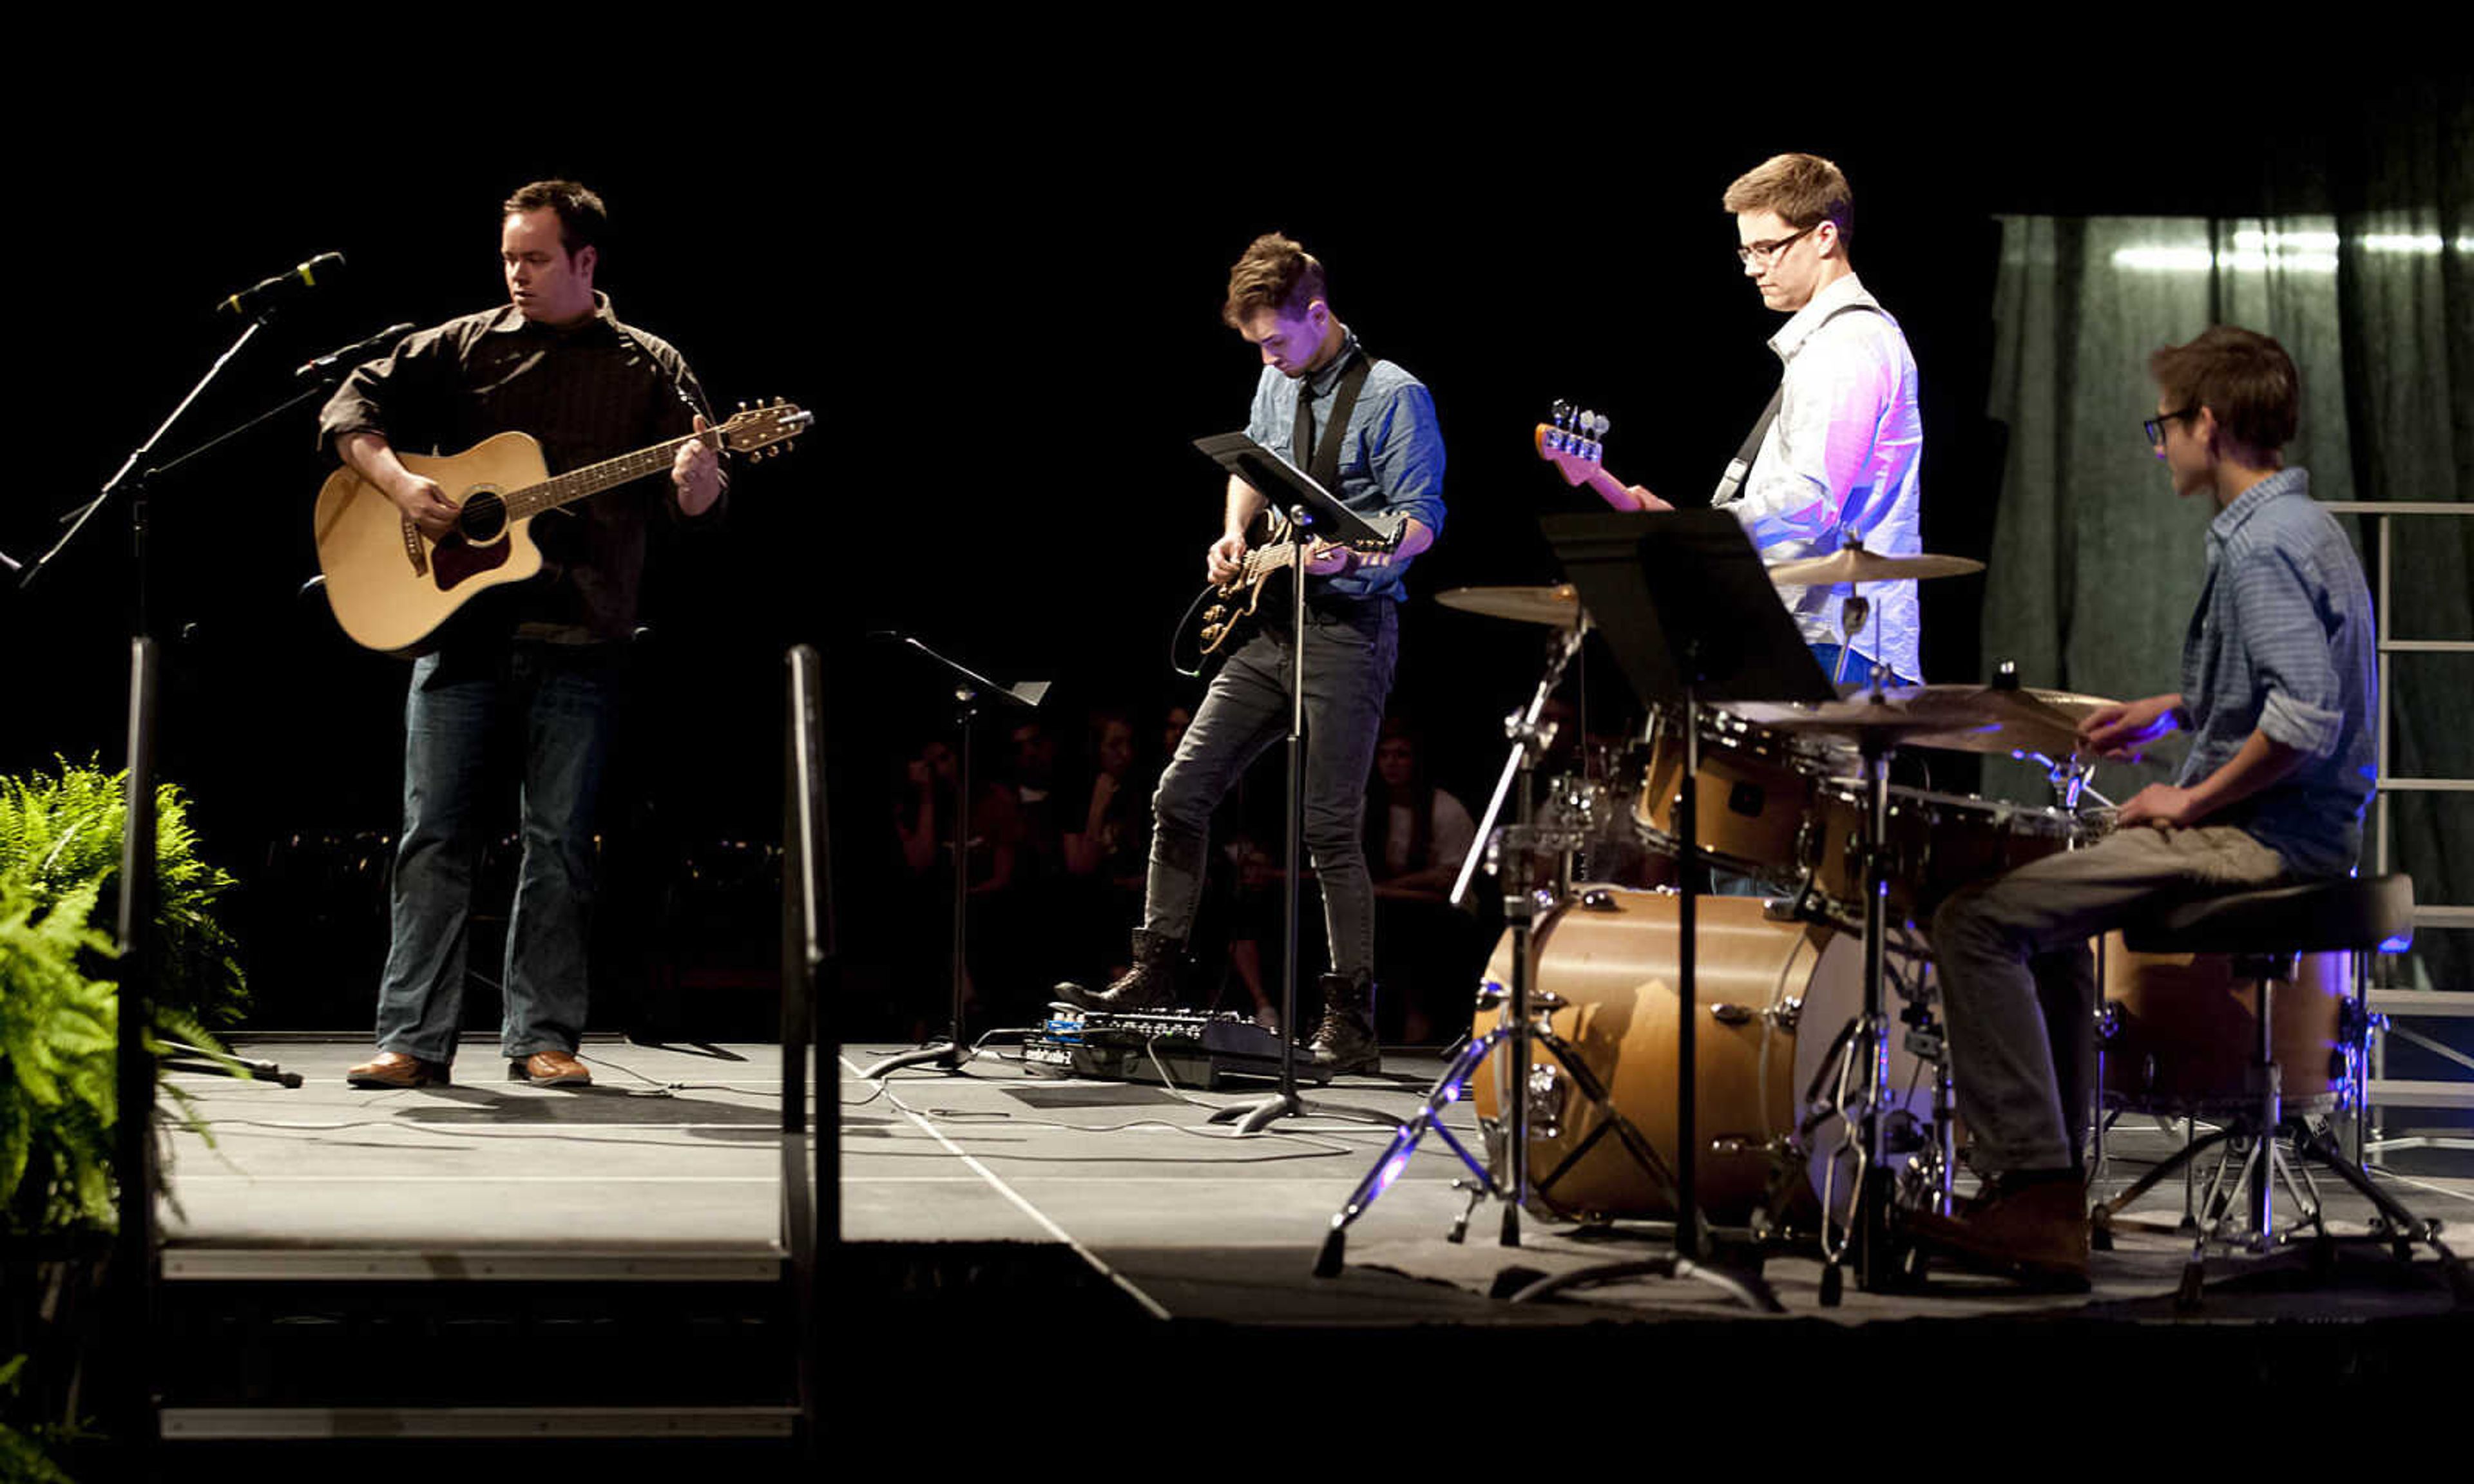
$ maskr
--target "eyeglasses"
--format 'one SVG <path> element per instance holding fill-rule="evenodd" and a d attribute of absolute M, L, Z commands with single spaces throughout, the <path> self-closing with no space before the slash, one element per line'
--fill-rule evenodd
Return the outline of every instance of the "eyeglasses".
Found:
<path fill-rule="evenodd" d="M 2160 415 L 2156 418 L 2144 420 L 2143 425 L 2147 440 L 2151 447 L 2161 447 L 2164 442 L 2164 427 L 2168 422 L 2191 417 L 2202 409 L 2195 404 L 2176 411 Z"/>
<path fill-rule="evenodd" d="M 1765 267 L 1774 261 L 1786 248 L 1818 228 L 1821 223 L 1816 223 L 1787 237 L 1741 246 L 1735 249 L 1739 263 L 1749 266 L 1757 261 Z"/>

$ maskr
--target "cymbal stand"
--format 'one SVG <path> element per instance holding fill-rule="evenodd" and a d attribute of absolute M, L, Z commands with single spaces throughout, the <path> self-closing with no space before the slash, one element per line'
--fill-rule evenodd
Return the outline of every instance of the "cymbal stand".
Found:
<path fill-rule="evenodd" d="M 1571 628 L 1559 630 L 1549 646 L 1546 666 L 1527 706 L 1506 718 L 1505 730 L 1511 746 L 1475 837 L 1488 848 L 1469 851 L 1448 897 L 1450 903 L 1463 904 L 1481 860 L 1490 860 L 1503 891 L 1506 922 L 1512 937 L 1511 980 L 1493 1034 L 1473 1039 L 1430 1090 L 1419 1113 L 1399 1125 L 1393 1141 L 1332 1221 L 1315 1272 L 1334 1277 L 1342 1266 L 1346 1230 L 1393 1182 L 1428 1129 L 1440 1134 L 1478 1177 L 1469 1207 L 1455 1225 L 1453 1240 L 1461 1240 L 1477 1202 L 1491 1196 L 1504 1203 L 1500 1237 L 1502 1246 L 1519 1246 L 1518 1210 L 1527 1198 L 1527 1071 L 1531 1055 L 1530 947 L 1536 899 L 1528 854 L 1523 850 L 1516 864 L 1504 862 L 1496 824 L 1508 800 L 1515 805 L 1514 832 L 1526 844 L 1532 806 L 1531 774 L 1536 761 L 1551 746 L 1556 727 L 1540 719 L 1589 629 L 1585 613 Z M 1459 1099 L 1467 1076 L 1505 1039 L 1511 1040 L 1514 1073 L 1497 1075 L 1506 1129 L 1506 1178 L 1498 1183 L 1439 1122 L 1442 1111 Z"/>
<path fill-rule="evenodd" d="M 1551 745 L 1556 728 L 1540 717 L 1589 631 L 1587 616 L 1552 641 L 1544 673 L 1527 707 L 1505 721 L 1512 747 L 1476 834 L 1490 845 L 1467 859 L 1448 899 L 1464 902 L 1481 857 L 1485 858 L 1502 887 L 1512 940 L 1510 986 L 1485 985 L 1477 1006 L 1497 1010 L 1496 1025 L 1467 1041 L 1333 1217 L 1314 1270 L 1316 1277 L 1336 1277 L 1344 1267 L 1346 1230 L 1393 1185 L 1428 1132 L 1440 1137 L 1471 1174 L 1454 1185 L 1470 1196 L 1446 1239 L 1462 1243 L 1476 1207 L 1490 1197 L 1503 1203 L 1500 1244 L 1519 1246 L 1519 1210 L 1530 1195 L 1527 1158 L 1531 1041 L 1536 1041 L 1564 1066 L 1579 1095 L 1603 1115 L 1590 1143 L 1610 1131 L 1659 1189 L 1677 1199 L 1678 1184 L 1642 1131 L 1613 1104 L 1609 1090 L 1571 1043 L 1554 1031 L 1550 1017 L 1565 1001 L 1531 987 L 1533 925 L 1540 894 L 1534 890 L 1531 814 L 1533 766 Z M 1498 1179 L 1450 1132 L 1443 1117 L 1464 1096 L 1470 1077 L 1507 1041 L 1512 1046 L 1509 1067 L 1496 1072 L 1503 1119 L 1506 1179 Z M 1712 1282 L 1751 1307 L 1778 1307 L 1755 1279 L 1751 1289 L 1723 1271 L 1660 1259 L 1651 1268 Z M 1514 805 L 1515 825 L 1498 832 L 1494 826 L 1508 800 Z"/>
<path fill-rule="evenodd" d="M 1859 1287 L 1878 1292 L 1891 1281 L 1894 1270 L 1888 1232 L 1893 1180 L 1887 1164 L 1882 1109 L 1888 1077 L 1885 1009 L 1887 918 L 1888 761 L 1895 749 L 1884 730 L 1867 730 L 1861 733 L 1860 752 L 1866 799 L 1859 852 L 1863 863 L 1863 1007 L 1847 1043 L 1835 1096 L 1856 1158 L 1850 1209 L 1835 1241 L 1831 1234 L 1834 1190 L 1825 1187 L 1822 1216 L 1824 1267 L 1819 1290 L 1822 1305 L 1835 1307 L 1843 1299 L 1844 1266 L 1852 1254 Z M 1876 665 L 1869 697 L 1876 706 L 1884 704 L 1881 687 L 1886 666 Z M 1835 1158 L 1829 1184 L 1834 1184 Z"/>

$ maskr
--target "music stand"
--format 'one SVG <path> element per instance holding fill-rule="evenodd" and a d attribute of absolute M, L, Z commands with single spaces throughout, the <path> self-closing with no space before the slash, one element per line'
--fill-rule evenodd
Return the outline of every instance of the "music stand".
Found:
<path fill-rule="evenodd" d="M 1545 517 L 1540 526 L 1638 701 L 1682 706 L 1685 761 L 1677 809 L 1679 904 L 1677 1145 L 1673 1168 L 1677 1201 L 1673 1254 L 1650 1263 L 1623 1265 L 1629 1273 L 1691 1276 L 1709 1261 L 1705 1224 L 1697 1203 L 1697 878 L 1702 863 L 1697 838 L 1698 707 L 1703 701 L 1764 699 L 1820 702 L 1835 698 L 1738 521 L 1724 511 L 1687 510 L 1644 518 L 1633 514 Z M 1746 1287 L 1776 1304 L 1759 1279 L 1732 1275 Z M 1559 1289 L 1588 1279 L 1575 1273 L 1554 1281 Z"/>
<path fill-rule="evenodd" d="M 933 1065 L 947 1072 L 959 1072 L 971 1057 L 964 1035 L 965 1016 L 969 825 L 972 779 L 972 734 L 982 697 L 990 694 L 1028 709 L 1037 707 L 1051 686 L 1046 681 L 1024 682 L 1010 687 L 990 680 L 933 649 L 913 635 L 885 631 L 875 635 L 911 648 L 952 675 L 958 745 L 954 827 L 954 931 L 951 1018 L 947 1041 L 886 1057 L 861 1071 L 862 1080 L 873 1080 L 908 1066 Z"/>
<path fill-rule="evenodd" d="M 1298 1093 L 1295 1065 L 1299 937 L 1300 856 L 1303 824 L 1303 682 L 1308 538 L 1379 550 L 1396 544 L 1405 522 L 1384 531 L 1346 507 L 1310 476 L 1242 432 L 1197 439 L 1194 446 L 1286 514 L 1290 522 L 1292 592 L 1290 690 L 1291 722 L 1286 748 L 1288 808 L 1284 892 L 1282 1031 L 1278 1089 L 1262 1099 L 1218 1110 L 1211 1122 L 1236 1122 L 1238 1135 L 1256 1133 L 1278 1117 L 1322 1114 L 1385 1124 L 1396 1121 L 1389 1114 L 1337 1104 L 1304 1102 Z"/>

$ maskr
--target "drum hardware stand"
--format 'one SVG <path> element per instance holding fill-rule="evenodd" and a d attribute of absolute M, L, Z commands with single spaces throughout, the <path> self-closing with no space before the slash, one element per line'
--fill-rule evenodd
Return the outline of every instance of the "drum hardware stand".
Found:
<path fill-rule="evenodd" d="M 1506 718 L 1505 729 L 1511 746 L 1476 835 L 1489 849 L 1468 852 L 1447 899 L 1456 906 L 1465 902 L 1480 860 L 1489 858 L 1503 891 L 1504 912 L 1512 940 L 1510 987 L 1496 991 L 1500 1012 L 1494 1030 L 1469 1040 L 1431 1090 L 1418 1113 L 1399 1125 L 1395 1137 L 1332 1221 L 1314 1271 L 1320 1277 L 1337 1276 L 1345 1261 L 1346 1230 L 1395 1180 L 1424 1133 L 1432 1127 L 1480 1178 L 1468 1207 L 1455 1223 L 1450 1240 L 1461 1241 L 1478 1202 L 1491 1196 L 1503 1202 L 1500 1245 L 1519 1246 L 1519 1209 L 1528 1199 L 1527 1152 L 1532 1025 L 1532 935 L 1537 895 L 1531 886 L 1528 856 L 1502 861 L 1502 838 L 1495 826 L 1508 800 L 1514 806 L 1513 833 L 1525 845 L 1530 827 L 1533 765 L 1552 743 L 1555 727 L 1540 718 L 1590 628 L 1585 612 L 1571 628 L 1558 631 L 1549 645 L 1545 668 L 1527 706 Z M 1441 1112 L 1459 1097 L 1466 1080 L 1504 1039 L 1513 1041 L 1510 1070 L 1497 1072 L 1497 1087 L 1508 1089 L 1502 1100 L 1507 1177 L 1498 1184 L 1440 1122 Z M 1578 1063 L 1558 1053 L 1569 1070 Z"/>
<path fill-rule="evenodd" d="M 992 693 L 1004 701 L 1028 709 L 1036 708 L 1050 687 L 1046 681 L 1026 682 L 1010 687 L 990 680 L 929 647 L 916 636 L 885 631 L 875 635 L 911 648 L 953 676 L 954 725 L 958 733 L 953 860 L 953 955 L 949 1027 L 944 1041 L 883 1059 L 861 1072 L 863 1079 L 874 1080 L 910 1066 L 931 1065 L 948 1073 L 960 1073 L 974 1054 L 965 1034 L 970 822 L 973 737 L 983 696 Z"/>

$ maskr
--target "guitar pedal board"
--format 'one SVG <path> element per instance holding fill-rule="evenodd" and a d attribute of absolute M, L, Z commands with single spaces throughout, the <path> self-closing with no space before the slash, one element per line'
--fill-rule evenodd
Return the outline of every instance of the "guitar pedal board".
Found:
<path fill-rule="evenodd" d="M 1024 1045 L 1024 1066 L 1031 1074 L 1044 1077 L 1162 1083 L 1196 1089 L 1218 1089 L 1234 1080 L 1277 1080 L 1282 1047 L 1276 1034 L 1239 1015 L 1169 1008 L 1125 1013 L 1089 1011 L 1059 1002 L 1051 1004 L 1048 1017 Z M 1296 1053 L 1296 1076 L 1300 1083 L 1328 1084 L 1331 1073 L 1300 1046 Z"/>

